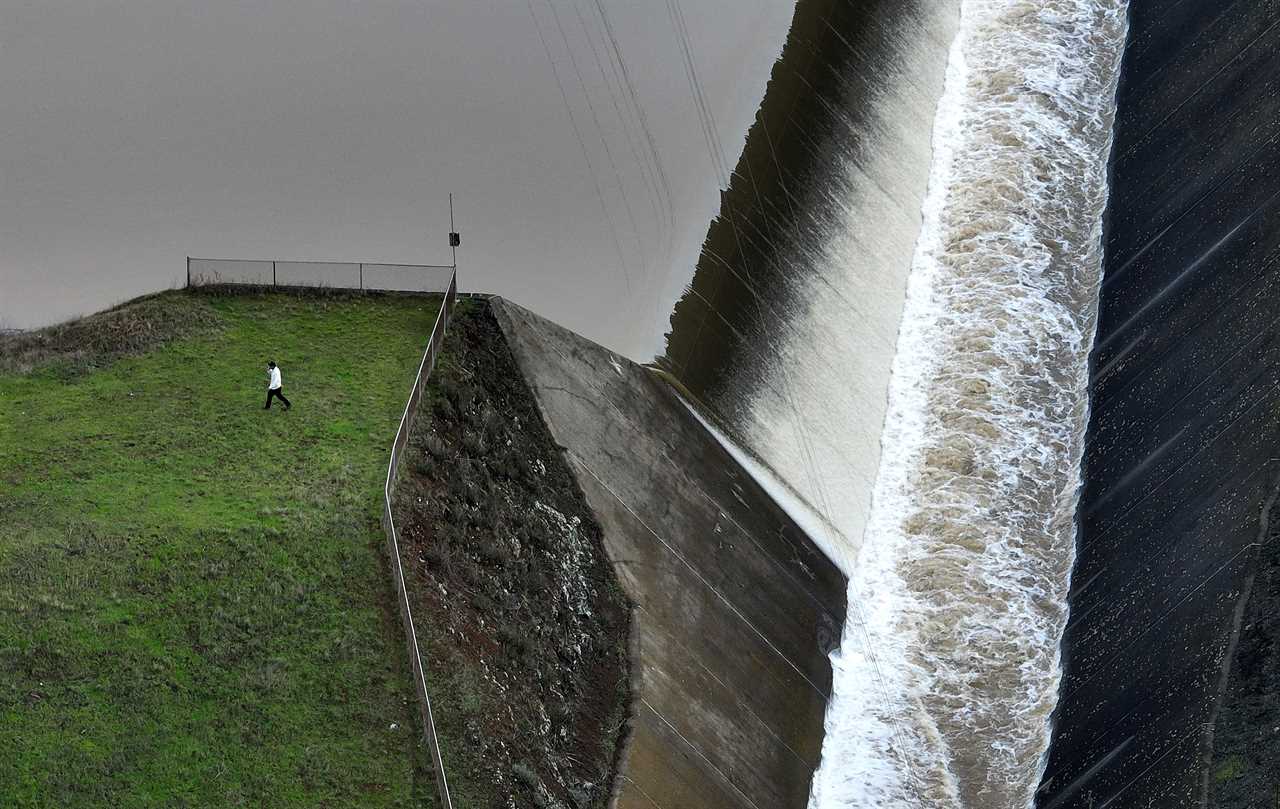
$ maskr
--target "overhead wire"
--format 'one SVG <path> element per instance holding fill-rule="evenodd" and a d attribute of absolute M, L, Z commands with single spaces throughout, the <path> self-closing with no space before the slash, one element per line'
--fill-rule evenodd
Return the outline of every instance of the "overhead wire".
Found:
<path fill-rule="evenodd" d="M 730 171 L 729 164 L 720 141 L 718 125 L 698 74 L 686 21 L 684 15 L 681 0 L 671 0 L 687 61 L 694 90 L 699 99 L 707 124 L 709 139 L 713 149 L 717 155 L 724 186 L 728 187 Z"/>
<path fill-rule="evenodd" d="M 661 195 L 649 161 L 643 156 L 635 138 L 632 123 L 624 112 L 625 102 L 619 104 L 619 94 L 624 92 L 620 75 L 612 59 L 602 59 L 591 29 L 576 0 L 573 1 L 573 8 L 579 22 L 587 36 L 594 60 L 604 82 L 620 126 L 626 137 L 627 143 L 646 189 L 646 195 L 654 220 L 655 233 L 666 233 L 669 237 L 670 229 L 665 226 L 665 213 L 663 209 Z M 607 60 L 609 67 L 607 72 L 604 65 Z M 616 81 L 618 90 L 613 87 Z"/>
<path fill-rule="evenodd" d="M 668 14 L 675 32 L 677 45 L 694 104 L 703 138 L 711 158 L 715 180 L 720 188 L 725 189 L 728 184 L 728 170 L 718 143 L 718 137 L 693 62 L 692 54 L 675 0 L 666 0 Z"/>
<path fill-rule="evenodd" d="M 527 0 L 529 10 L 561 95 L 571 126 L 582 152 L 584 162 L 592 179 L 602 211 L 610 230 L 627 291 L 631 293 L 631 278 L 623 254 L 621 244 L 596 173 L 592 165 L 587 147 L 573 112 L 566 90 L 557 70 L 552 53 L 537 16 L 532 0 Z"/>
<path fill-rule="evenodd" d="M 638 229 L 631 204 L 607 138 L 591 99 L 591 95 L 579 66 L 554 0 L 545 0 L 551 9 L 555 23 L 568 53 L 571 66 L 577 78 L 583 93 L 584 99 L 603 148 L 608 162 L 613 172 L 632 232 L 635 239 L 643 277 L 648 264 L 645 254 L 643 239 Z"/>
<path fill-rule="evenodd" d="M 674 206 L 674 199 L 663 163 L 644 108 L 641 103 L 610 18 L 602 0 L 592 0 L 605 31 L 611 56 L 619 71 L 651 157 L 658 184 L 666 201 L 670 227 L 674 229 L 676 225 Z"/>

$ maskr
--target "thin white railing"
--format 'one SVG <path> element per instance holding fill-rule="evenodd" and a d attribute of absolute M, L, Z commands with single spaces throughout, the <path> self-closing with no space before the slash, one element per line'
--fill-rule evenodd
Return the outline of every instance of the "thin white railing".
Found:
<path fill-rule="evenodd" d="M 393 583 L 401 609 L 415 689 L 418 695 L 424 736 L 433 761 L 442 809 L 453 809 L 438 738 L 420 650 L 408 595 L 392 508 L 392 492 L 398 477 L 399 463 L 420 404 L 423 391 L 441 349 L 457 294 L 456 272 L 450 282 L 421 362 L 392 447 L 384 490 L 383 524 L 387 539 Z"/>

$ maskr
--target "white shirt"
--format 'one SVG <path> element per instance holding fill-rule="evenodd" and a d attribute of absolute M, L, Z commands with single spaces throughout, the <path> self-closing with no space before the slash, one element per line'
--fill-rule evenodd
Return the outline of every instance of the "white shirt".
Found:
<path fill-rule="evenodd" d="M 269 369 L 269 389 L 279 389 L 282 387 L 280 367 L 276 367 Z"/>

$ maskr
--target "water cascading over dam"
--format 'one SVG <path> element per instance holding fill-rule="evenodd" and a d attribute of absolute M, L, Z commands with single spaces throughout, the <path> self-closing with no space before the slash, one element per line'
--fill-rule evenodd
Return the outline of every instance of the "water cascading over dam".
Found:
<path fill-rule="evenodd" d="M 796 22 L 689 292 L 676 308 L 664 363 L 732 437 L 769 466 L 830 529 L 821 540 L 851 575 L 843 648 L 833 657 L 834 685 L 821 766 L 813 781 L 812 807 L 1021 807 L 1031 805 L 1041 775 L 1060 678 L 1060 650 L 1074 550 L 1076 499 L 1088 412 L 1087 383 L 1102 263 L 1101 236 L 1116 81 L 1125 31 L 1125 0 L 966 0 L 960 3 L 827 4 L 800 2 Z"/>
<path fill-rule="evenodd" d="M 738 442 L 754 452 L 832 523 L 837 534 L 829 551 L 847 567 L 863 531 L 876 472 L 890 366 L 929 173 L 932 127 L 950 48 L 959 20 L 959 0 L 799 0 L 787 40 L 717 218 L 711 225 L 690 290 L 676 305 L 662 363 L 709 409 Z"/>

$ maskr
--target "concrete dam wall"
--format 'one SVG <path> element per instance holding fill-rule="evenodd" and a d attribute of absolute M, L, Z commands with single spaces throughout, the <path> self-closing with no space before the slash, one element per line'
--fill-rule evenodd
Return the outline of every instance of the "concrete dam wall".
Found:
<path fill-rule="evenodd" d="M 807 3 L 798 4 L 797 22 L 689 293 L 676 310 L 664 365 L 742 442 L 834 529 L 825 546 L 851 573 L 844 645 L 831 670 L 823 655 L 841 615 L 841 576 L 664 387 L 640 370 L 509 304 L 498 316 L 603 529 L 621 579 L 637 602 L 635 731 L 622 759 L 619 806 L 802 806 L 817 766 L 813 807 L 1164 807 L 1277 805 L 1275 717 L 1280 687 L 1280 555 L 1275 554 L 1280 343 L 1270 302 L 1277 282 L 1280 132 L 1273 60 L 1280 44 L 1280 4 L 1245 0 L 1044 0 L 1031 15 L 1016 3 L 968 4 L 958 26 L 951 6 Z M 949 33 L 959 29 L 964 59 L 939 88 Z M 940 142 L 951 151 L 944 171 L 923 175 Z M 875 84 L 857 79 L 874 64 L 886 66 Z"/>
<path fill-rule="evenodd" d="M 797 5 L 796 21 L 688 295 L 677 306 L 663 363 L 714 413 L 735 439 L 763 461 L 831 527 L 819 537 L 850 574 L 849 615 L 838 656 L 821 767 L 814 781 L 815 808 L 1027 806 L 1033 801 L 1049 739 L 1073 553 L 1078 472 L 1086 428 L 1088 363 L 1101 269 L 1101 230 L 1116 76 L 1124 37 L 1123 0 L 1040 0 L 1036 2 L 811 3 Z"/>
<path fill-rule="evenodd" d="M 602 530 L 604 544 L 623 587 L 635 604 L 631 658 L 633 699 L 629 738 L 620 757 L 616 805 L 620 809 L 787 809 L 805 808 L 822 744 L 824 712 L 832 684 L 828 653 L 838 638 L 845 609 L 845 578 L 656 375 L 514 304 L 495 299 L 494 311 L 554 439 L 559 443 Z"/>
<path fill-rule="evenodd" d="M 689 289 L 675 307 L 661 365 L 679 379 L 739 444 L 752 450 L 839 532 L 832 552 L 843 565 L 853 559 L 863 531 L 879 460 L 889 376 L 929 172 L 932 130 L 949 50 L 959 22 L 959 0 L 798 0 L 789 35 L 707 238 Z"/>
<path fill-rule="evenodd" d="M 1092 401 L 1070 619 L 1065 638 L 1066 670 L 1050 759 L 1037 804 L 1044 809 L 1099 807 L 1272 807 L 1280 797 L 1274 763 L 1277 742 L 1276 569 L 1277 413 L 1280 406 L 1280 337 L 1275 300 L 1280 284 L 1280 71 L 1280 4 L 1268 1 L 1130 0 L 1130 31 L 1119 92 L 1110 204 L 1105 233 L 1105 273 L 1091 383 Z"/>

